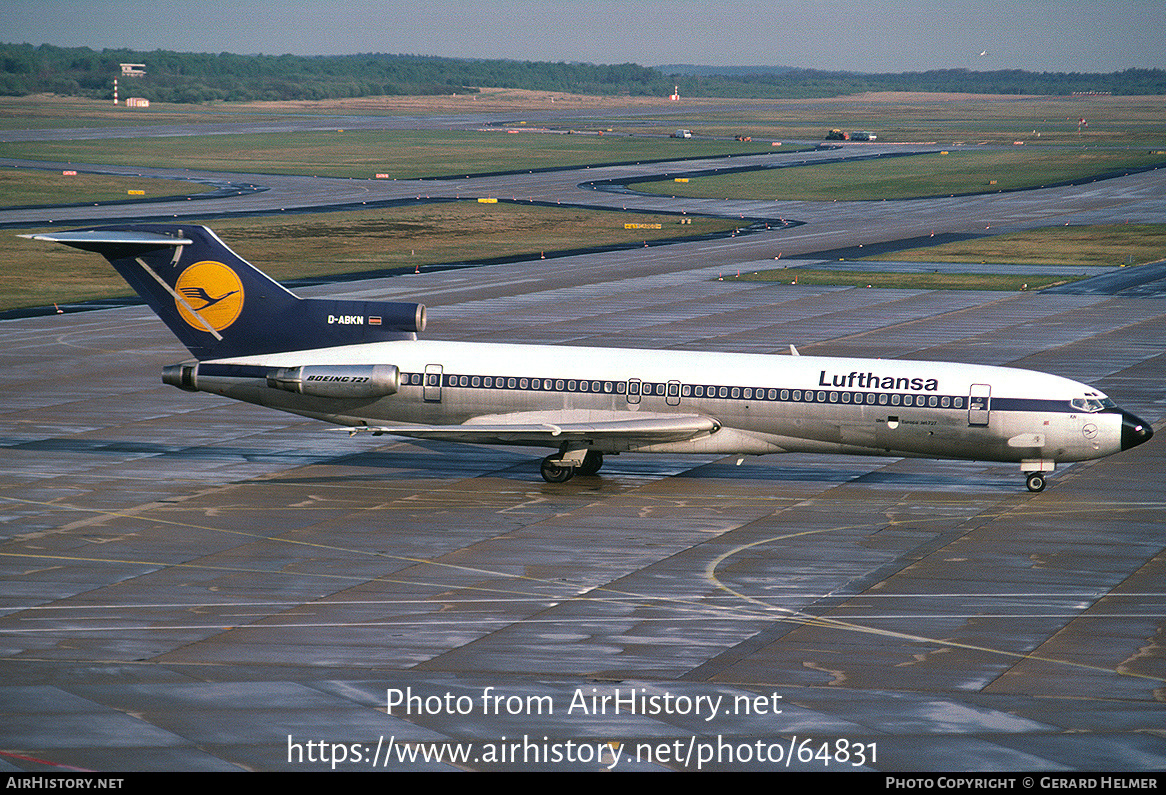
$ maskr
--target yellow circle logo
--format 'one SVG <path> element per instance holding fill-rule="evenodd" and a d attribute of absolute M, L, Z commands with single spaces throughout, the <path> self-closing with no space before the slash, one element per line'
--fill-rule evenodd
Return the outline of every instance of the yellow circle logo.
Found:
<path fill-rule="evenodd" d="M 200 261 L 186 268 L 179 277 L 175 285 L 175 291 L 180 298 L 176 300 L 176 306 L 184 321 L 198 330 L 206 331 L 208 327 L 221 331 L 231 325 L 238 317 L 242 309 L 244 298 L 243 286 L 238 276 L 231 268 L 217 261 Z"/>

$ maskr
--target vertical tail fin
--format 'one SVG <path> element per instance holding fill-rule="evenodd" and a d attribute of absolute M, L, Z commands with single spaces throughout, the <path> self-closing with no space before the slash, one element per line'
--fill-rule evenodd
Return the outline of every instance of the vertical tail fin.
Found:
<path fill-rule="evenodd" d="M 198 360 L 215 359 L 399 339 L 411 339 L 425 327 L 425 307 L 415 303 L 301 299 L 231 251 L 210 229 L 201 226 L 145 224 L 94 228 L 61 233 L 24 235 L 32 239 L 56 242 L 103 255 Z"/>

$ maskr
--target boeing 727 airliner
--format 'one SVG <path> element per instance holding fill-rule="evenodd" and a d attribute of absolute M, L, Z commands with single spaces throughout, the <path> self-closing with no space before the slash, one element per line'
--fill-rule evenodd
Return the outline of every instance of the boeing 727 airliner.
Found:
<path fill-rule="evenodd" d="M 202 226 L 128 225 L 28 236 L 103 254 L 196 358 L 164 368 L 162 380 L 181 389 L 213 393 L 376 434 L 487 444 L 522 445 L 553 448 L 540 467 L 545 481 L 560 482 L 599 471 L 605 455 L 633 452 L 757 455 L 788 451 L 1018 462 L 1031 491 L 1041 491 L 1055 464 L 1100 458 L 1149 441 L 1152 428 L 1092 387 L 1057 376 L 1012 368 L 936 362 L 429 341 L 416 338 L 425 325 L 425 306 L 409 303 L 299 298 L 236 255 L 210 230 Z"/>

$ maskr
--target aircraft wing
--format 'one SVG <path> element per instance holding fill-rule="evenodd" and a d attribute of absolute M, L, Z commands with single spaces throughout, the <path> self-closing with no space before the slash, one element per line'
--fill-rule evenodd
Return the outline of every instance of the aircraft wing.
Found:
<path fill-rule="evenodd" d="M 680 441 L 711 434 L 720 429 L 721 424 L 713 418 L 699 415 L 680 415 L 621 412 L 567 411 L 563 412 L 531 412 L 476 417 L 460 425 L 431 425 L 405 424 L 374 426 L 360 426 L 349 429 L 351 433 L 364 432 L 457 442 L 501 444 L 531 444 L 543 446 L 557 446 L 564 442 L 585 442 L 596 445 L 608 440 L 646 443 Z"/>

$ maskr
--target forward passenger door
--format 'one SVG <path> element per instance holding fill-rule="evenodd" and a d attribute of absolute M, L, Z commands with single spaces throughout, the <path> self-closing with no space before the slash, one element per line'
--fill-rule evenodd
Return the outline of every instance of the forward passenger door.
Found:
<path fill-rule="evenodd" d="M 989 424 L 990 415 L 991 389 L 990 385 L 984 384 L 973 384 L 970 389 L 968 415 L 969 426 L 985 426 Z"/>

